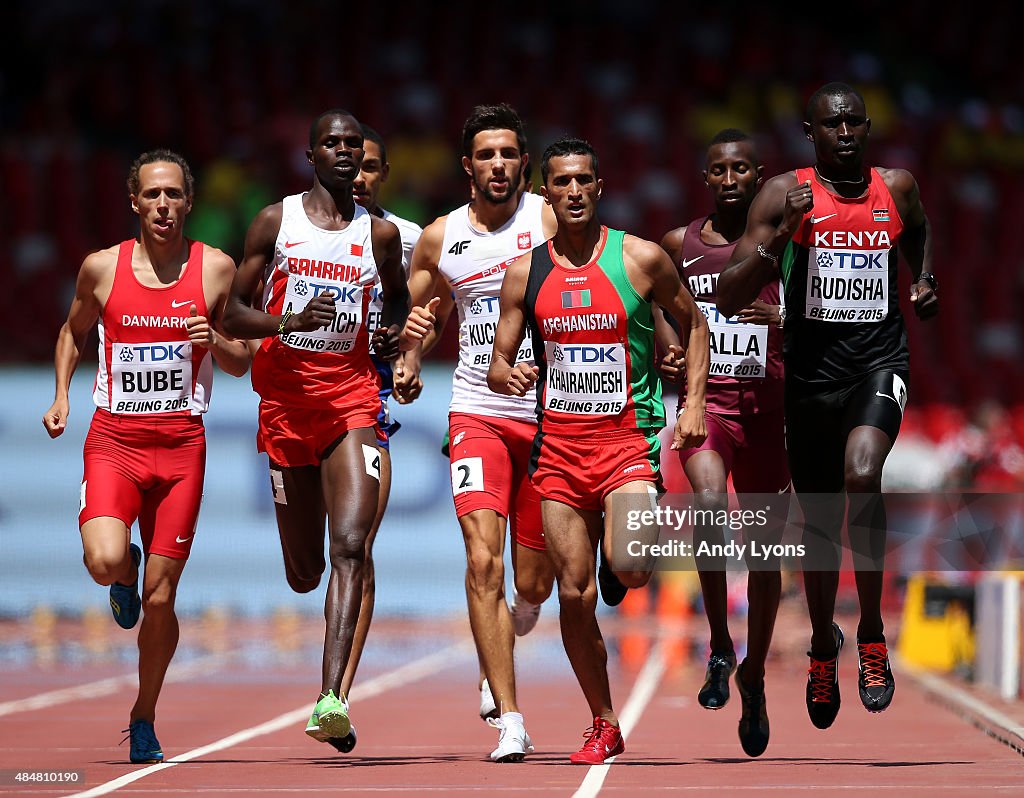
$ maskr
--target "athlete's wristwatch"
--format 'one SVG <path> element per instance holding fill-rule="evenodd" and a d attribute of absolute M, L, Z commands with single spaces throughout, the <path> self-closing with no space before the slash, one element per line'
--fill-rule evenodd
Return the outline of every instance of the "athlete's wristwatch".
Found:
<path fill-rule="evenodd" d="M 938 283 L 934 274 L 930 272 L 923 272 L 919 275 L 918 282 L 923 281 L 927 282 L 930 286 L 933 292 L 937 292 Z"/>

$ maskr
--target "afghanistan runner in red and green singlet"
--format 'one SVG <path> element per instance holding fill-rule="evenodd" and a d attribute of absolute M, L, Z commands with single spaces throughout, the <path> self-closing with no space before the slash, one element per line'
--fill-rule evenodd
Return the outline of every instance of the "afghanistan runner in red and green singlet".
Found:
<path fill-rule="evenodd" d="M 861 554 L 856 575 L 861 617 L 858 629 L 859 695 L 867 711 L 882 712 L 892 700 L 894 687 L 880 613 L 886 522 L 881 486 L 882 467 L 898 433 L 906 400 L 909 358 L 897 290 L 897 242 L 911 272 L 910 300 L 919 319 L 937 314 L 936 280 L 929 270 L 931 257 L 928 222 L 913 175 L 902 169 L 870 168 L 863 163 L 870 125 L 862 95 L 846 84 L 830 83 L 818 90 L 809 101 L 803 130 L 815 149 L 815 165 L 769 179 L 750 207 L 746 229 L 718 283 L 718 309 L 729 316 L 754 299 L 764 284 L 783 277 L 787 312 L 784 333 L 786 436 L 791 475 L 805 518 L 804 580 L 812 631 L 806 702 L 812 724 L 821 729 L 831 727 L 841 704 L 836 662 L 843 643 L 843 632 L 833 620 L 840 556 L 838 541 L 849 493 L 849 545 Z"/>
<path fill-rule="evenodd" d="M 553 207 L 558 227 L 552 240 L 516 260 L 507 270 L 501 291 L 500 312 L 487 384 L 496 393 L 523 396 L 537 384 L 539 426 L 531 465 L 533 482 L 541 496 L 545 537 L 558 582 L 562 640 L 594 719 L 582 749 L 569 758 L 576 764 L 597 764 L 624 751 L 608 683 L 605 646 L 596 620 L 595 551 L 603 531 L 605 552 L 623 584 L 634 588 L 649 580 L 651 559 L 642 547 L 657 541 L 658 525 L 639 522 L 615 530 L 611 522 L 625 505 L 654 509 L 660 480 L 656 432 L 664 425 L 664 412 L 654 368 L 652 302 L 662 305 L 678 321 L 687 355 L 688 391 L 692 400 L 676 424 L 673 448 L 697 446 L 706 438 L 704 394 L 708 370 L 708 328 L 670 260 L 657 245 L 602 227 L 595 212 L 601 192 L 596 152 L 581 139 L 561 139 L 548 147 L 542 159 L 543 197 Z M 515 361 L 529 323 L 537 366 Z M 615 551 L 628 552 L 630 557 L 615 557 Z"/>

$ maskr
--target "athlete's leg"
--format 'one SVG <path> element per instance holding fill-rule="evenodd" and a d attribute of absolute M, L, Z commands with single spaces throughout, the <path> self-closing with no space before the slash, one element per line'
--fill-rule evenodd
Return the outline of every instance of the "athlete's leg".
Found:
<path fill-rule="evenodd" d="M 538 605 L 544 602 L 552 592 L 554 580 L 554 569 L 546 552 L 515 542 L 511 552 L 515 586 L 520 597 L 530 603 Z"/>
<path fill-rule="evenodd" d="M 368 427 L 350 430 L 326 452 L 320 468 L 323 494 L 327 509 L 329 548 L 331 572 L 325 605 L 326 628 L 323 667 L 322 693 L 332 690 L 338 695 L 351 650 L 361 604 L 367 540 L 377 511 L 380 485 L 381 459 L 374 428 Z"/>
<path fill-rule="evenodd" d="M 130 528 L 121 519 L 108 516 L 101 516 L 90 519 L 82 524 L 80 531 L 83 545 L 83 561 L 90 575 L 98 585 L 108 586 L 116 582 L 125 585 L 130 585 L 135 582 L 138 576 L 138 571 L 130 555 L 129 546 L 131 534 Z"/>
<path fill-rule="evenodd" d="M 325 567 L 323 552 L 326 509 L 321 481 L 321 466 L 310 465 L 293 467 L 283 467 L 270 462 L 270 472 L 276 516 L 282 549 L 286 578 L 291 589 L 298 593 L 310 592 L 318 586 Z"/>
<path fill-rule="evenodd" d="M 601 512 L 591 510 L 581 510 L 560 502 L 544 499 L 542 505 L 546 541 L 558 585 L 561 630 L 564 647 L 593 716 L 602 718 L 617 727 L 618 719 L 612 707 L 607 670 L 607 652 L 595 615 L 597 595 L 595 567 L 595 553 L 602 526 Z"/>
<path fill-rule="evenodd" d="M 365 547 L 365 557 L 363 567 L 362 594 L 358 620 L 353 638 L 352 649 L 341 684 L 341 689 L 348 697 L 356 673 L 372 619 L 375 599 L 375 570 L 371 550 L 388 504 L 391 485 L 391 460 L 389 450 L 380 448 L 380 472 L 381 476 L 376 514 Z"/>
<path fill-rule="evenodd" d="M 138 638 L 139 656 L 139 693 L 131 712 L 131 721 L 142 719 L 154 722 L 156 703 L 170 662 L 176 649 L 179 637 L 179 625 L 174 609 L 177 586 L 187 561 L 150 553 L 146 561 L 142 592 L 143 618 Z"/>
<path fill-rule="evenodd" d="M 471 629 L 481 663 L 497 707 L 500 713 L 519 711 L 516 697 L 513 656 L 514 630 L 505 595 L 503 555 L 506 525 L 505 519 L 493 510 L 479 509 L 460 516 L 459 521 L 463 534 L 467 558 L 466 589 Z"/>
<path fill-rule="evenodd" d="M 833 629 L 833 620 L 841 557 L 839 538 L 847 499 L 843 491 L 843 469 L 845 442 L 842 426 L 842 409 L 835 397 L 821 394 L 799 395 L 787 382 L 786 429 L 787 451 L 793 484 L 803 517 L 803 542 L 805 550 L 803 579 L 811 627 L 811 652 L 819 659 L 830 659 L 836 656 L 836 641 Z"/>
<path fill-rule="evenodd" d="M 848 527 L 851 549 L 854 553 L 856 582 L 860 607 L 860 621 L 857 635 L 859 640 L 882 640 L 884 631 L 880 608 L 884 576 L 884 564 L 887 518 L 881 490 L 882 468 L 894 441 L 882 430 L 872 426 L 859 426 L 852 431 L 847 439 L 845 469 L 845 484 L 850 500 Z"/>
<path fill-rule="evenodd" d="M 710 645 L 712 652 L 726 654 L 735 650 L 728 626 L 728 605 L 725 561 L 721 558 L 701 557 L 696 560 L 705 610 L 710 630 Z M 727 484 L 727 469 L 720 452 L 708 449 L 693 454 L 686 460 L 684 471 L 692 487 L 695 509 L 716 512 L 728 509 Z M 725 543 L 721 526 L 702 524 L 694 528 L 694 551 L 702 540 L 712 544 Z"/>
<path fill-rule="evenodd" d="M 661 527 L 656 523 L 640 523 L 635 531 L 628 531 L 623 525 L 628 513 L 634 511 L 653 511 L 657 505 L 657 490 L 652 482 L 636 480 L 615 488 L 604 498 L 604 530 L 603 543 L 605 555 L 609 562 L 616 565 L 614 572 L 617 579 L 628 588 L 642 587 L 649 582 L 654 564 L 653 558 L 648 556 L 629 557 L 628 542 L 636 541 L 645 546 L 657 544 Z M 619 564 L 623 562 L 623 552 L 627 555 L 624 568 Z"/>
<path fill-rule="evenodd" d="M 750 544 L 757 543 L 761 552 L 782 540 L 789 507 L 791 481 L 786 453 L 784 416 L 781 409 L 776 412 L 760 413 L 744 420 L 744 445 L 737 451 L 732 473 L 740 508 L 765 512 L 768 522 L 765 526 L 751 525 L 744 531 L 750 553 Z M 772 637 L 781 596 L 781 575 L 779 558 L 748 560 L 748 581 L 747 656 L 739 676 L 750 691 L 759 692 L 763 681 L 764 669 Z M 762 502 L 770 496 L 778 496 L 777 500 L 771 500 L 772 509 L 768 512 Z"/>

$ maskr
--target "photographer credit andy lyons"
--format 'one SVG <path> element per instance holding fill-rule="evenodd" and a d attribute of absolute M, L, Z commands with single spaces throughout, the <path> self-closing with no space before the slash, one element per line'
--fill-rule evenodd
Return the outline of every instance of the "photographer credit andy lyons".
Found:
<path fill-rule="evenodd" d="M 657 526 L 663 534 L 656 542 L 634 538 L 625 536 L 624 552 L 630 559 L 655 560 L 654 568 L 693 568 L 693 563 L 679 562 L 695 558 L 709 558 L 754 568 L 771 563 L 776 568 L 778 558 L 802 558 L 805 554 L 804 543 L 781 543 L 776 535 L 766 535 L 771 525 L 778 526 L 780 519 L 773 515 L 771 505 L 766 505 L 761 509 L 718 510 L 665 506 L 641 509 L 629 509 L 625 514 L 625 530 L 636 534 Z M 710 527 L 735 532 L 746 531 L 744 542 L 723 539 L 718 541 L 706 539 L 690 540 L 680 536 L 688 533 L 696 527 Z"/>

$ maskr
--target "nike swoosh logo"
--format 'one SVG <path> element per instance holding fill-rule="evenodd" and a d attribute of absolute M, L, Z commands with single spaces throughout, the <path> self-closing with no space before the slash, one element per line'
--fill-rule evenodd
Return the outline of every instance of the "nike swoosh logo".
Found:
<path fill-rule="evenodd" d="M 192 300 L 177 301 L 171 300 L 171 307 L 176 309 L 187 306 L 192 304 Z"/>
<path fill-rule="evenodd" d="M 877 396 L 889 399 L 895 402 L 899 407 L 901 403 L 893 396 L 876 390 L 876 396 Z M 900 407 L 902 414 L 902 407 Z"/>
<path fill-rule="evenodd" d="M 812 225 L 826 220 L 837 216 L 836 212 L 831 214 L 819 217 L 812 216 L 810 221 Z"/>
<path fill-rule="evenodd" d="M 308 242 L 304 241 L 301 241 L 299 242 L 286 242 L 284 245 L 285 248 L 288 249 L 292 247 L 306 243 Z"/>
<path fill-rule="evenodd" d="M 184 539 L 179 536 L 176 536 L 176 543 L 180 544 L 185 543 L 190 540 L 193 536 L 191 535 L 189 536 L 184 538 Z"/>
<path fill-rule="evenodd" d="M 682 264 L 682 268 L 685 269 L 697 261 L 703 258 L 705 255 L 700 255 L 690 259 L 684 259 Z"/>

